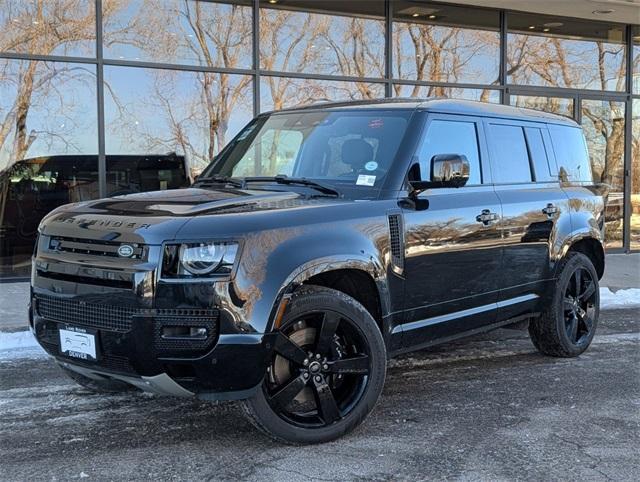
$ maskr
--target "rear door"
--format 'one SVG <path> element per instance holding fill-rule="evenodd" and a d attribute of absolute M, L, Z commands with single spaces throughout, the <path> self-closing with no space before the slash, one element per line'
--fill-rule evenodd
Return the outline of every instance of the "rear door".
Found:
<path fill-rule="evenodd" d="M 431 157 L 440 154 L 458 154 L 466 156 L 470 164 L 470 178 L 466 186 L 459 188 L 443 188 L 429 189 L 420 193 L 414 206 L 408 205 L 403 208 L 405 243 L 405 322 L 402 326 L 402 338 L 404 346 L 417 346 L 493 323 L 496 316 L 496 305 L 501 263 L 501 243 L 498 225 L 500 218 L 500 204 L 489 177 L 488 158 L 481 119 L 462 115 L 429 114 L 427 125 L 416 155 L 420 165 L 423 180 L 429 177 Z"/>
<path fill-rule="evenodd" d="M 550 253 L 557 238 L 557 221 L 562 213 L 568 209 L 567 198 L 554 174 L 555 169 L 549 135 L 545 124 L 492 119 L 485 121 L 485 125 L 491 158 L 491 166 L 496 194 L 501 202 L 503 215 L 499 225 L 503 244 L 502 267 L 499 285 L 500 291 L 498 298 L 498 319 L 512 318 L 536 309 L 547 285 L 553 275 Z"/>

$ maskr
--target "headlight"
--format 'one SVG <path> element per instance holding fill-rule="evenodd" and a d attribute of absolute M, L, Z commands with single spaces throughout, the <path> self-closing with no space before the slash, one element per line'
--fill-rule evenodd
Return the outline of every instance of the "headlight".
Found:
<path fill-rule="evenodd" d="M 216 276 L 229 274 L 233 267 L 238 250 L 238 242 L 202 242 L 200 243 L 187 243 L 176 245 L 166 245 L 164 251 L 162 277 L 177 278 L 183 278 Z"/>

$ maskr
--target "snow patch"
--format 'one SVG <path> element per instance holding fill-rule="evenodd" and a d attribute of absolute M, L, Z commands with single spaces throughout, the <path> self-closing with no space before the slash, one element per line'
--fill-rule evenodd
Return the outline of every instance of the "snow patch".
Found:
<path fill-rule="evenodd" d="M 618 309 L 640 307 L 640 289 L 636 288 L 624 289 L 613 292 L 608 287 L 602 287 L 600 290 L 600 309 L 603 310 Z"/>
<path fill-rule="evenodd" d="M 10 333 L 0 332 L 0 360 L 14 359 L 19 358 L 36 358 L 46 356 L 46 354 L 37 342 L 31 331 L 19 331 Z"/>

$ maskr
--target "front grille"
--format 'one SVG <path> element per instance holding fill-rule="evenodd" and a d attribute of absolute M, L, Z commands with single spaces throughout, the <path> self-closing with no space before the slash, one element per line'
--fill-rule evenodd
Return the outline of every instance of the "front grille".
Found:
<path fill-rule="evenodd" d="M 138 316 L 153 318 L 155 342 L 156 346 L 159 350 L 200 350 L 211 346 L 217 340 L 219 311 L 215 309 L 196 309 L 192 308 L 160 309 L 131 308 L 122 306 L 101 304 L 78 301 L 38 294 L 35 298 L 35 305 L 38 315 L 48 320 L 116 332 L 127 332 L 131 330 L 133 317 Z M 207 336 L 201 339 L 179 338 L 163 338 L 162 333 L 163 326 L 196 327 L 207 327 Z"/>
<path fill-rule="evenodd" d="M 66 252 L 84 254 L 96 256 L 116 257 L 122 257 L 118 251 L 120 247 L 126 245 L 131 248 L 131 255 L 125 258 L 140 260 L 146 258 L 146 251 L 145 247 L 138 244 L 128 244 L 115 241 L 93 240 L 56 236 L 49 239 L 49 249 L 58 252 Z"/>
<path fill-rule="evenodd" d="M 125 332 L 131 330 L 132 316 L 139 314 L 144 310 L 111 305 L 89 303 L 48 296 L 37 296 L 36 301 L 36 308 L 39 315 L 46 319 L 61 322 L 71 323 L 100 329 Z"/>

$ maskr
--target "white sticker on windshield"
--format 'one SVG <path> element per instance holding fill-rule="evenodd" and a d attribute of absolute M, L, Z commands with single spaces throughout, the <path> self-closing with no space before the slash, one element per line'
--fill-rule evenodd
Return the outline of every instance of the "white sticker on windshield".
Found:
<path fill-rule="evenodd" d="M 378 163 L 374 161 L 369 161 L 364 166 L 367 171 L 374 171 L 377 169 L 378 165 Z"/>
<path fill-rule="evenodd" d="M 376 178 L 376 176 L 370 175 L 364 175 L 360 175 L 359 174 L 355 185 L 373 186 L 375 182 Z"/>

